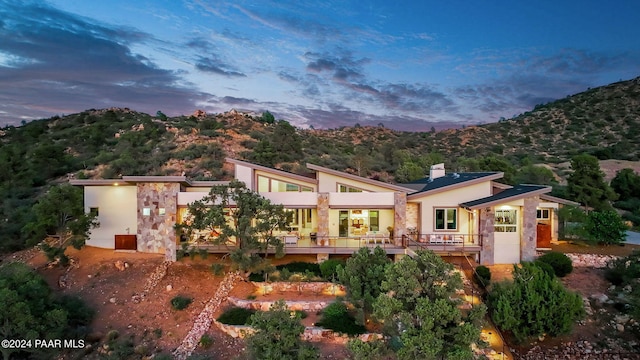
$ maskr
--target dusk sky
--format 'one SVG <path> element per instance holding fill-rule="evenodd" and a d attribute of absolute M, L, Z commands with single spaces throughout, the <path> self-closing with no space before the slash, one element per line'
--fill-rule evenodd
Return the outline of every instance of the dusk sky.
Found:
<path fill-rule="evenodd" d="M 455 125 L 494 122 L 532 109 L 536 104 L 545 103 L 595 87 L 640 76 L 640 0 L 489 1 L 313 1 L 113 0 L 90 1 L 84 0 L 24 1 L 0 0 L 0 127 L 29 120 L 79 112 L 92 108 L 125 107 L 154 115 L 159 110 L 170 116 L 191 114 L 198 108 L 214 114 L 234 109 L 262 112 L 267 110 L 299 127 L 334 128 L 344 125 L 379 125 L 402 130 L 425 130 Z"/>

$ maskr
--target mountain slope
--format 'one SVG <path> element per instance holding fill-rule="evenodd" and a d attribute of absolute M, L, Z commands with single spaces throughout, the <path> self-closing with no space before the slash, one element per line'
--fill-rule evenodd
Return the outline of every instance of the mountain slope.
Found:
<path fill-rule="evenodd" d="M 449 171 L 488 170 L 505 171 L 505 180 L 512 181 L 516 168 L 529 163 L 559 164 L 569 161 L 573 155 L 586 152 L 604 159 L 608 158 L 637 161 L 640 157 L 640 77 L 594 89 L 543 105 L 517 117 L 491 124 L 435 132 L 404 132 L 378 127 L 355 126 L 324 130 L 295 128 L 285 121 L 272 121 L 257 114 L 243 113 L 233 110 L 220 114 L 208 114 L 198 111 L 192 115 L 169 118 L 161 114 L 155 117 L 127 109 L 88 110 L 81 113 L 30 122 L 19 127 L 8 126 L 0 130 L 0 231 L 0 250 L 20 248 L 26 240 L 21 227 L 31 218 L 30 207 L 47 185 L 72 178 L 112 178 L 124 175 L 186 175 L 196 179 L 231 179 L 232 168 L 224 163 L 224 157 L 239 158 L 300 173 L 307 172 L 303 165 L 308 162 L 389 182 L 400 181 L 423 176 L 432 163 L 445 162 Z M 562 178 L 567 174 L 566 169 L 555 173 Z"/>

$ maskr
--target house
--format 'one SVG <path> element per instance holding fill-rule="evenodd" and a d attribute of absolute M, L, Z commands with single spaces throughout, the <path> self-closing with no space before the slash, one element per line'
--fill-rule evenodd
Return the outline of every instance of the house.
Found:
<path fill-rule="evenodd" d="M 320 261 L 334 254 L 350 254 L 363 246 L 382 246 L 388 254 L 401 257 L 423 247 L 445 255 L 467 255 L 484 265 L 517 263 L 534 259 L 537 247 L 547 247 L 549 239 L 557 239 L 557 210 L 561 205 L 575 203 L 549 196 L 550 187 L 535 185 L 509 186 L 495 182 L 504 176 L 502 172 L 445 173 L 444 163 L 432 166 L 428 177 L 407 184 L 390 184 L 311 164 L 305 166 L 314 173 L 301 175 L 233 159 L 226 159 L 235 167 L 235 178 L 252 190 L 293 212 L 293 218 L 287 231 L 281 234 L 287 254 L 316 254 Z M 199 234 L 195 239 L 178 239 L 174 225 L 188 220 L 188 205 L 208 194 L 212 186 L 227 183 L 212 181 L 195 181 L 183 176 L 124 176 L 120 179 L 102 180 L 71 180 L 71 184 L 84 187 L 85 211 L 97 214 L 101 226 L 93 230 L 87 244 L 104 248 L 125 249 L 165 254 L 167 259 L 175 260 L 177 244 L 182 240 L 192 241 L 212 252 L 228 250 L 206 243 L 207 234 Z"/>

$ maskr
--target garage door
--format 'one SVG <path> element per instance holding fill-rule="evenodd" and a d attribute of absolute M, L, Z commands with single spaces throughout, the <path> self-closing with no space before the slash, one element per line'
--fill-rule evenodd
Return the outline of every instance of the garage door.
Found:
<path fill-rule="evenodd" d="M 514 264 L 520 262 L 520 237 L 518 232 L 504 233 L 495 232 L 494 235 L 494 264 Z"/>

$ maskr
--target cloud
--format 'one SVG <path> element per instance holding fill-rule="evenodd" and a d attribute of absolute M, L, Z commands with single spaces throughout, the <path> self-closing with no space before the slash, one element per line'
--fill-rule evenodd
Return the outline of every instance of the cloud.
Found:
<path fill-rule="evenodd" d="M 223 62 L 215 55 L 211 55 L 211 56 L 207 58 L 203 57 L 199 57 L 195 65 L 196 69 L 205 72 L 213 73 L 229 77 L 246 77 L 245 74 L 234 70 L 228 69 L 229 65 Z"/>
<path fill-rule="evenodd" d="M 37 118 L 51 109 L 65 109 L 72 112 L 103 106 L 116 106 L 129 107 L 141 111 L 156 112 L 158 104 L 162 104 L 164 112 L 170 113 L 193 107 L 194 102 L 203 95 L 188 89 L 181 78 L 173 72 L 158 68 L 151 59 L 133 52 L 130 48 L 135 44 L 143 44 L 153 40 L 152 36 L 133 29 L 93 23 L 86 19 L 51 7 L 39 2 L 7 1 L 0 10 L 0 18 L 4 19 L 0 27 L 0 50 L 9 60 L 7 66 L 0 66 L 0 100 L 11 105 L 10 110 L 0 114 L 0 123 L 17 123 L 19 116 Z M 18 108 L 23 109 L 19 113 L 14 111 Z"/>

